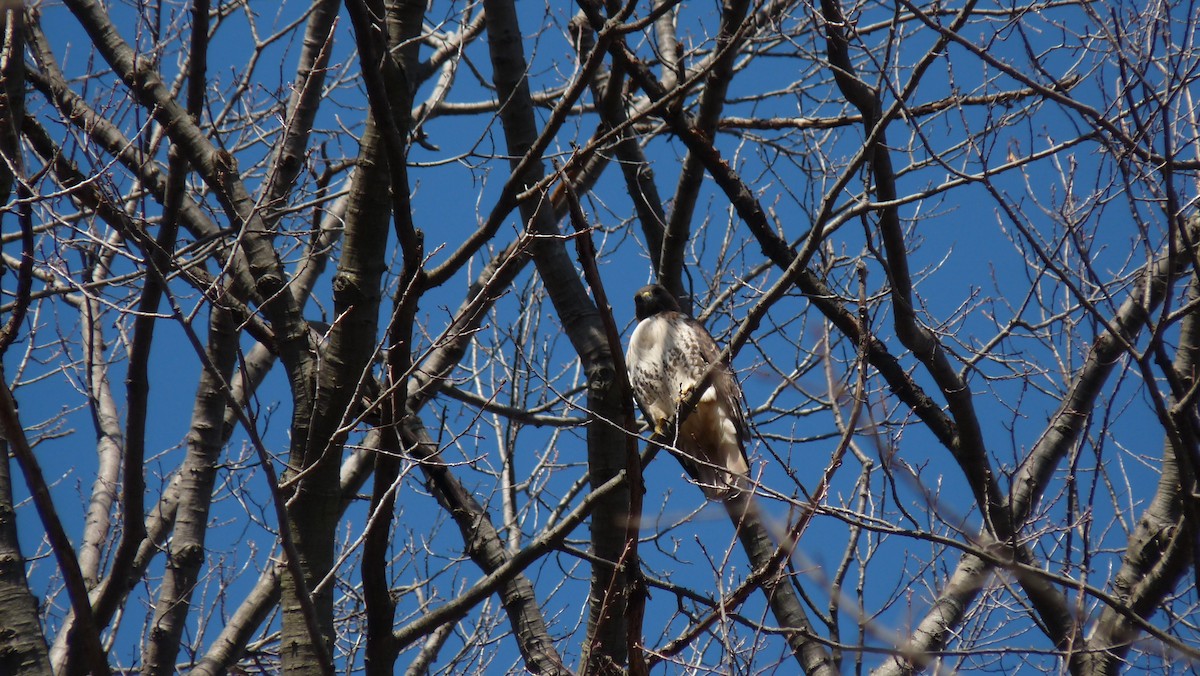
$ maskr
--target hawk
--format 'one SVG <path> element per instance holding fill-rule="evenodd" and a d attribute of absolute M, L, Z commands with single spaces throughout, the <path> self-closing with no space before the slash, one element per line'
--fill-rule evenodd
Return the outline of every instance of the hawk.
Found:
<path fill-rule="evenodd" d="M 672 294 L 661 285 L 649 285 L 639 290 L 634 297 L 637 324 L 630 339 L 626 360 L 634 396 L 657 433 L 673 434 L 665 425 L 675 418 L 682 402 L 687 401 L 713 364 L 719 361 L 719 351 L 713 338 L 699 322 L 683 313 Z M 672 451 L 710 499 L 721 500 L 744 487 L 748 473 L 745 445 L 749 435 L 742 409 L 742 392 L 728 364 L 717 363 L 696 406 L 673 438 Z"/>

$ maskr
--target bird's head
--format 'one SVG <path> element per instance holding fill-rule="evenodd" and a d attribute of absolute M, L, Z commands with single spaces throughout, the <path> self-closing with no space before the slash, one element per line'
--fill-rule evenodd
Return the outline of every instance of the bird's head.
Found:
<path fill-rule="evenodd" d="M 639 321 L 664 311 L 679 311 L 679 305 L 671 293 L 665 287 L 656 284 L 643 287 L 636 292 L 634 299 L 636 317 Z"/>

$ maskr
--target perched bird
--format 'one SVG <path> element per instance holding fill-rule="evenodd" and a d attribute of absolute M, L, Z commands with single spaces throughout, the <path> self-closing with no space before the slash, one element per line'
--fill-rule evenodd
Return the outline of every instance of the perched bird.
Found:
<path fill-rule="evenodd" d="M 682 313 L 676 300 L 667 289 L 659 285 L 648 285 L 639 290 L 634 297 L 638 323 L 630 339 L 626 360 L 634 395 L 656 431 L 671 440 L 671 449 L 708 498 L 720 500 L 745 487 L 748 470 L 745 448 L 749 433 L 742 410 L 742 392 L 728 364 L 719 363 L 719 351 L 713 338 L 698 321 Z M 711 368 L 711 375 L 696 407 L 677 432 L 666 425 L 676 418 L 679 408 L 700 384 Z"/>

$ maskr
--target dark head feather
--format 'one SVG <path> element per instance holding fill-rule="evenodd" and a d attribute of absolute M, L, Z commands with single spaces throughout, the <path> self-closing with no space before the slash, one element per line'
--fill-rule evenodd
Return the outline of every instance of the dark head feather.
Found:
<path fill-rule="evenodd" d="M 680 308 L 678 303 L 671 293 L 663 286 L 656 284 L 641 287 L 635 295 L 635 311 L 636 317 L 639 321 L 660 313 L 670 311 L 678 312 Z"/>

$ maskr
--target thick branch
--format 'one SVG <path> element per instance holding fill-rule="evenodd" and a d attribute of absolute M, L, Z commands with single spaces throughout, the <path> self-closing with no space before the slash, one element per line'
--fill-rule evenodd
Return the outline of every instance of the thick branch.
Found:
<path fill-rule="evenodd" d="M 1165 441 L 1156 493 L 1130 534 L 1121 567 L 1109 583 L 1114 597 L 1146 620 L 1159 609 L 1165 596 L 1173 590 L 1184 572 L 1191 553 L 1186 543 L 1191 539 L 1187 531 L 1197 528 L 1197 524 L 1184 521 L 1184 503 L 1195 496 L 1195 476 L 1183 469 L 1185 463 L 1179 463 L 1178 454 L 1182 452 L 1168 434 Z M 1125 666 L 1125 658 L 1141 628 L 1110 607 L 1105 607 L 1096 622 L 1083 652 L 1075 658 L 1081 673 L 1116 674 Z M 1196 386 L 1195 372 L 1200 360 L 1200 314 L 1191 311 L 1184 317 L 1172 369 L 1182 388 L 1189 389 Z M 1200 280 L 1194 273 L 1187 300 L 1194 302 L 1200 297 Z"/>
<path fill-rule="evenodd" d="M 660 282 L 678 298 L 686 299 L 690 307 L 690 294 L 684 293 L 682 280 L 685 249 L 690 238 L 691 224 L 705 173 L 705 160 L 690 148 L 684 159 L 674 194 L 672 210 L 663 238 L 662 250 L 651 250 Z M 723 0 L 721 19 L 716 39 L 715 56 L 705 75 L 698 101 L 698 111 L 692 123 L 696 131 L 709 138 L 714 137 L 725 102 L 725 97 L 734 73 L 733 66 L 748 32 L 743 30 L 749 4 L 749 0 Z"/>
<path fill-rule="evenodd" d="M 227 312 L 214 307 L 211 311 L 208 338 L 208 361 L 217 368 L 217 374 L 203 369 L 197 389 L 187 444 L 187 455 L 178 473 L 179 480 L 175 530 L 169 546 L 167 564 L 156 605 L 151 633 L 142 660 L 143 672 L 149 674 L 170 674 L 175 672 L 175 665 L 194 587 L 205 558 L 205 540 L 219 457 L 223 445 L 226 398 L 223 388 L 231 381 L 238 348 L 236 327 Z"/>
<path fill-rule="evenodd" d="M 399 432 L 408 453 L 417 461 L 430 491 L 459 527 L 467 554 L 488 576 L 488 581 L 458 597 L 453 606 L 457 611 L 445 610 L 426 614 L 419 623 L 397 631 L 395 639 L 399 649 L 447 621 L 460 617 L 481 600 L 498 590 L 528 669 L 534 673 L 566 675 L 570 673 L 555 649 L 549 634 L 531 582 L 523 573 L 524 569 L 549 549 L 552 544 L 572 530 L 595 506 L 594 502 L 610 495 L 608 491 L 586 500 L 577 511 L 577 518 L 558 524 L 550 536 L 536 540 L 520 558 L 510 557 L 487 512 L 450 472 L 448 466 L 441 458 L 437 445 L 417 416 L 410 412 L 399 425 Z M 622 477 L 608 489 L 615 489 L 624 482 Z"/>
<path fill-rule="evenodd" d="M 536 267 L 562 325 L 579 358 L 588 379 L 588 410 L 599 420 L 613 420 L 621 415 L 619 395 L 613 392 L 615 380 L 612 357 L 598 311 L 588 295 L 558 233 L 552 204 L 546 193 L 534 194 L 533 199 L 520 203 L 521 218 L 536 237 L 531 248 Z M 520 186 L 537 186 L 545 175 L 537 145 L 558 127 L 553 118 L 539 136 L 528 84 L 523 42 L 514 3 L 509 0 L 485 0 L 489 49 L 496 88 L 503 105 L 499 112 L 514 178 Z M 590 668 L 606 669 L 626 663 L 625 595 L 629 586 L 620 567 L 613 572 L 599 571 L 592 577 L 591 606 L 585 663 Z M 595 554 L 612 562 L 620 559 L 624 548 L 629 496 L 625 487 L 602 501 L 592 522 Z M 604 483 L 627 467 L 623 433 L 606 425 L 591 425 L 588 431 L 589 472 L 593 487 Z M 591 79 L 591 71 L 584 71 L 572 84 L 571 94 L 563 99 L 578 97 Z M 602 50 L 589 59 L 592 68 L 598 67 Z"/>
<path fill-rule="evenodd" d="M 34 504 L 56 559 L 68 593 L 72 609 L 78 619 L 72 627 L 71 638 L 80 648 L 86 668 L 95 676 L 106 676 L 109 672 L 106 654 L 101 644 L 99 628 L 93 618 L 91 605 L 75 552 L 59 517 L 37 459 L 27 439 L 18 415 L 16 402 L 6 380 L 0 378 L 0 429 L 21 469 Z"/>
<path fill-rule="evenodd" d="M 1171 280 L 1184 272 L 1190 264 L 1190 256 L 1169 256 L 1165 254 L 1142 269 L 1126 300 L 1107 323 L 1113 330 L 1106 330 L 1094 340 L 1083 364 L 1072 378 L 1066 397 L 1051 418 L 1043 433 L 1014 476 L 1011 497 L 1004 507 L 1017 523 L 1023 523 L 1041 498 L 1053 472 L 1076 443 L 1094 408 L 1102 388 L 1125 352 L 1145 326 L 1145 319 L 1161 302 Z M 963 556 L 932 609 L 925 616 L 898 656 L 876 671 L 879 676 L 907 673 L 922 663 L 928 654 L 943 648 L 993 571 L 979 558 L 969 554 Z M 1199 234 L 1200 222 L 1195 218 L 1189 222 L 1191 242 Z M 1073 618 L 1068 625 L 1059 625 L 1059 631 L 1079 624 Z M 1032 576 L 1024 576 L 1021 583 L 1032 580 Z"/>

